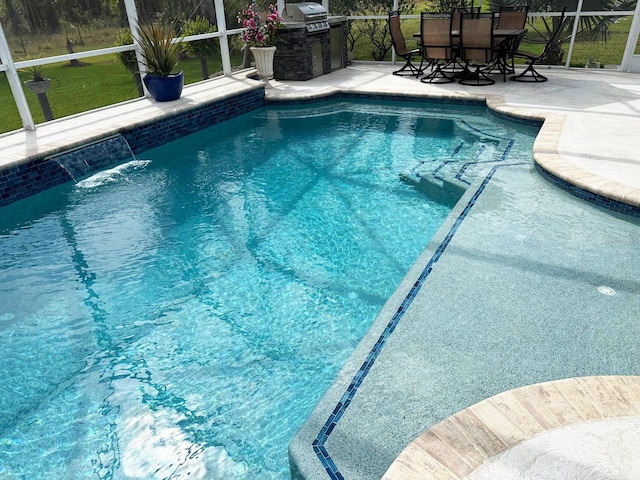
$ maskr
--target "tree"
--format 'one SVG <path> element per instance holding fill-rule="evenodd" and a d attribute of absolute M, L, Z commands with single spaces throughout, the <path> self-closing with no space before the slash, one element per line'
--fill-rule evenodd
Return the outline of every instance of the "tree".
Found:
<path fill-rule="evenodd" d="M 198 40 L 187 42 L 184 45 L 187 52 L 200 60 L 202 75 L 202 79 L 206 80 L 209 76 L 207 65 L 207 58 L 217 53 L 217 41 L 213 38 Z M 212 33 L 216 31 L 216 27 L 204 17 L 197 16 L 195 19 L 186 21 L 183 26 L 182 33 L 183 36 L 188 36 L 208 33 Z"/>
<path fill-rule="evenodd" d="M 10 21 L 10 24 L 14 32 L 19 32 L 21 29 L 21 25 L 19 17 L 13 4 L 13 0 L 5 0 L 5 3 L 7 15 Z"/>

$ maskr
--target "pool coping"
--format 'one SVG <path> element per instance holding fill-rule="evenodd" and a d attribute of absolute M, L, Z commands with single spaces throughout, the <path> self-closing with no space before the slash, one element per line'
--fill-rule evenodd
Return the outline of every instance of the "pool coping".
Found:
<path fill-rule="evenodd" d="M 428 429 L 406 447 L 383 476 L 383 480 L 404 480 L 412 478 L 461 480 L 466 478 L 486 461 L 514 446 L 546 431 L 597 420 L 640 416 L 640 376 L 593 376 L 557 380 L 530 385 L 503 392 L 477 403 L 457 413 Z"/>

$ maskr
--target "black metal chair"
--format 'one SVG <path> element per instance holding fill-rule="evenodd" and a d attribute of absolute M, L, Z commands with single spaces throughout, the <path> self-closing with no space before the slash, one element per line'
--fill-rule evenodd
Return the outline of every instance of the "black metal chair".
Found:
<path fill-rule="evenodd" d="M 447 66 L 447 73 L 455 77 L 459 77 L 466 74 L 467 70 L 466 66 L 460 62 L 460 40 L 461 20 L 463 14 L 472 14 L 476 15 L 480 13 L 480 7 L 455 7 L 451 13 L 451 29 L 452 47 L 454 51 L 454 55 L 455 61 L 451 63 Z"/>
<path fill-rule="evenodd" d="M 552 46 L 555 42 L 558 36 L 563 29 L 564 20 L 567 7 L 564 7 L 561 12 L 560 19 L 557 27 L 547 42 L 541 54 L 538 54 L 520 50 L 515 50 L 512 54 L 514 58 L 523 58 L 528 66 L 519 74 L 510 77 L 510 80 L 522 82 L 543 82 L 547 81 L 547 77 L 539 73 L 534 67 L 539 64 L 546 58 Z"/>
<path fill-rule="evenodd" d="M 445 13 L 433 13 L 421 12 L 421 27 L 420 43 L 422 50 L 423 60 L 429 62 L 433 67 L 431 72 L 419 80 L 424 83 L 450 83 L 454 81 L 453 77 L 446 74 L 443 69 L 452 63 L 455 59 L 454 49 L 452 43 L 452 15 Z"/>
<path fill-rule="evenodd" d="M 495 84 L 494 80 L 487 75 L 495 65 L 498 60 L 498 53 L 494 47 L 494 38 L 493 34 L 495 17 L 493 13 L 468 14 L 464 13 L 461 20 L 460 37 L 460 55 L 468 69 L 468 73 L 459 81 L 460 84 L 481 86 Z M 502 77 L 506 82 L 506 74 Z"/>
<path fill-rule="evenodd" d="M 495 47 L 498 51 L 499 60 L 496 64 L 497 70 L 505 75 L 515 73 L 513 53 L 518 49 L 520 41 L 522 37 L 507 37 L 495 35 L 494 40 Z M 498 16 L 495 22 L 495 30 L 522 30 L 525 28 L 528 12 L 528 5 L 523 5 L 519 6 L 502 6 L 499 11 Z"/>
<path fill-rule="evenodd" d="M 397 56 L 402 57 L 405 61 L 405 65 L 398 70 L 393 72 L 394 75 L 407 75 L 418 76 L 423 73 L 422 64 L 422 59 L 420 67 L 416 67 L 413 63 L 415 58 L 420 58 L 422 53 L 420 48 L 417 48 L 409 50 L 406 45 L 406 41 L 402 32 L 400 22 L 400 16 L 399 11 L 390 11 L 389 14 L 388 25 L 393 47 Z"/>

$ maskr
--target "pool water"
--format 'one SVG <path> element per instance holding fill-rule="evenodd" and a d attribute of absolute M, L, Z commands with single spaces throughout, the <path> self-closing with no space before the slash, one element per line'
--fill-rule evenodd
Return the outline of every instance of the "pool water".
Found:
<path fill-rule="evenodd" d="M 141 478 L 242 479 L 288 478 L 287 445 L 411 265 L 449 213 L 456 196 L 437 202 L 425 195 L 420 178 L 436 184 L 446 178 L 468 185 L 492 161 L 529 160 L 536 128 L 510 125 L 478 107 L 336 100 L 307 106 L 267 107 L 142 154 L 134 160 L 71 185 L 65 185 L 0 209 L 0 478 Z"/>

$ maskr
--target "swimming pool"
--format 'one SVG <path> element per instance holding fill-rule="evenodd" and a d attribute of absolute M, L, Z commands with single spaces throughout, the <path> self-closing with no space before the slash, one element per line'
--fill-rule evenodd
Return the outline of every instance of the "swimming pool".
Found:
<path fill-rule="evenodd" d="M 511 124 L 495 118 L 480 106 L 434 106 L 338 100 L 315 105 L 265 108 L 143 154 L 138 159 L 74 185 L 66 185 L 4 208 L 0 230 L 0 321 L 2 349 L 2 433 L 0 439 L 1 475 L 37 478 L 97 477 L 108 478 L 287 478 L 286 445 L 369 326 L 374 317 L 449 212 L 456 195 L 447 194 L 471 184 L 484 169 L 513 155 L 529 160 L 535 127 L 518 134 Z M 423 191 L 440 194 L 441 201 L 431 201 Z"/>

